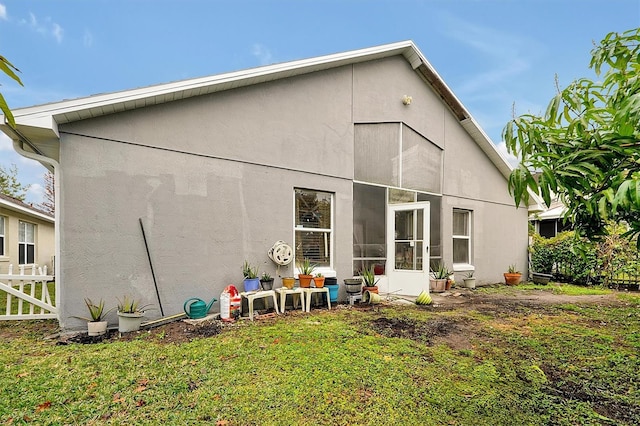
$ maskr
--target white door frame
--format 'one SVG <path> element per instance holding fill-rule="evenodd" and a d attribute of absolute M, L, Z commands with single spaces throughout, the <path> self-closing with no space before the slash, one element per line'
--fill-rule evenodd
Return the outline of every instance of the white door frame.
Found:
<path fill-rule="evenodd" d="M 388 279 L 387 288 L 388 293 L 411 296 L 417 296 L 424 290 L 429 292 L 429 278 L 430 206 L 430 202 L 417 202 L 413 203 L 389 204 L 387 208 L 386 233 L 387 247 L 386 274 Z M 396 213 L 401 211 L 414 211 L 413 218 L 413 228 L 411 238 L 400 240 L 405 244 L 414 247 L 419 244 L 423 245 L 420 253 L 412 252 L 414 264 L 413 269 L 396 269 Z M 422 238 L 418 238 L 418 215 L 417 210 L 422 210 Z M 421 257 L 421 269 L 414 269 L 419 263 Z"/>

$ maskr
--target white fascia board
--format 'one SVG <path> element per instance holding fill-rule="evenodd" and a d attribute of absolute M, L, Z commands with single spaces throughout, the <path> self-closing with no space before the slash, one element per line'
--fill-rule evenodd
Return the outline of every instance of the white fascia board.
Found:
<path fill-rule="evenodd" d="M 513 168 L 489 137 L 477 123 L 470 114 L 469 118 L 462 121 L 461 123 L 463 127 L 472 137 L 480 147 L 487 155 L 500 171 L 507 180 L 513 170 Z"/>
<path fill-rule="evenodd" d="M 375 47 L 289 62 L 215 75 L 105 94 L 100 94 L 87 97 L 23 108 L 14 110 L 14 115 L 17 124 L 32 125 L 40 128 L 44 125 L 52 126 L 64 123 L 63 115 L 77 111 L 97 108 L 134 101 L 147 98 L 160 97 L 179 92 L 191 91 L 199 94 L 198 89 L 245 80 L 250 84 L 255 80 L 266 81 L 276 79 L 282 74 L 295 75 L 327 68 L 333 68 L 349 63 L 389 56 L 402 53 L 409 48 L 417 50 L 411 41 L 404 41 Z M 48 123 L 48 117 L 53 117 L 52 123 Z"/>

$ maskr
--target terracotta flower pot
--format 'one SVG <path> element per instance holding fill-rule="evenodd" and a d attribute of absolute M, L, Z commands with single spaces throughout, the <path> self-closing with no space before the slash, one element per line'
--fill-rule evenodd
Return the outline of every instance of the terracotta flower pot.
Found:
<path fill-rule="evenodd" d="M 446 289 L 446 279 L 430 279 L 430 291 L 436 293 L 440 293 L 445 291 Z"/>
<path fill-rule="evenodd" d="M 362 289 L 363 295 L 365 291 L 369 291 L 371 293 L 378 294 L 378 287 L 376 286 L 369 287 L 365 286 L 364 285 Z"/>
<path fill-rule="evenodd" d="M 309 275 L 299 274 L 298 277 L 301 289 L 302 288 L 309 288 L 311 283 L 312 278 L 313 280 L 313 275 Z"/>
<path fill-rule="evenodd" d="M 323 288 L 325 284 L 325 277 L 316 277 L 313 279 L 316 288 Z"/>
<path fill-rule="evenodd" d="M 505 282 L 507 285 L 514 286 L 518 285 L 520 283 L 522 275 L 521 273 L 505 273 L 503 274 L 504 276 Z"/>

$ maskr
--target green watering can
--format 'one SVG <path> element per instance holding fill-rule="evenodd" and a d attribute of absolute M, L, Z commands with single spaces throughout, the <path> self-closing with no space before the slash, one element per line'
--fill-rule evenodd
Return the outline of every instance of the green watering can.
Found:
<path fill-rule="evenodd" d="M 207 314 L 213 303 L 217 301 L 215 297 L 207 304 L 202 300 L 198 298 L 189 298 L 184 304 L 184 310 L 187 316 L 191 319 L 195 319 L 204 318 Z"/>

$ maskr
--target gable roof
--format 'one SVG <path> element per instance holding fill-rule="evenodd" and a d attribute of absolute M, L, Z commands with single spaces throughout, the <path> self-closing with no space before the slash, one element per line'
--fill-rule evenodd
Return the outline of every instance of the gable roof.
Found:
<path fill-rule="evenodd" d="M 49 222 L 54 223 L 54 216 L 48 213 L 38 209 L 29 204 L 23 202 L 17 199 L 7 195 L 0 193 L 0 206 L 9 210 L 21 213 Z"/>
<path fill-rule="evenodd" d="M 447 85 L 411 40 L 357 50 L 254 68 L 233 72 L 157 85 L 117 92 L 97 95 L 18 109 L 13 111 L 17 127 L 15 131 L 2 121 L 0 128 L 13 139 L 29 145 L 36 154 L 47 155 L 38 149 L 38 143 L 59 139 L 58 125 L 168 102 L 295 76 L 398 55 L 402 55 L 410 64 L 417 74 L 423 78 L 444 101 L 464 128 L 500 171 L 507 179 L 512 169 L 511 166 Z"/>

